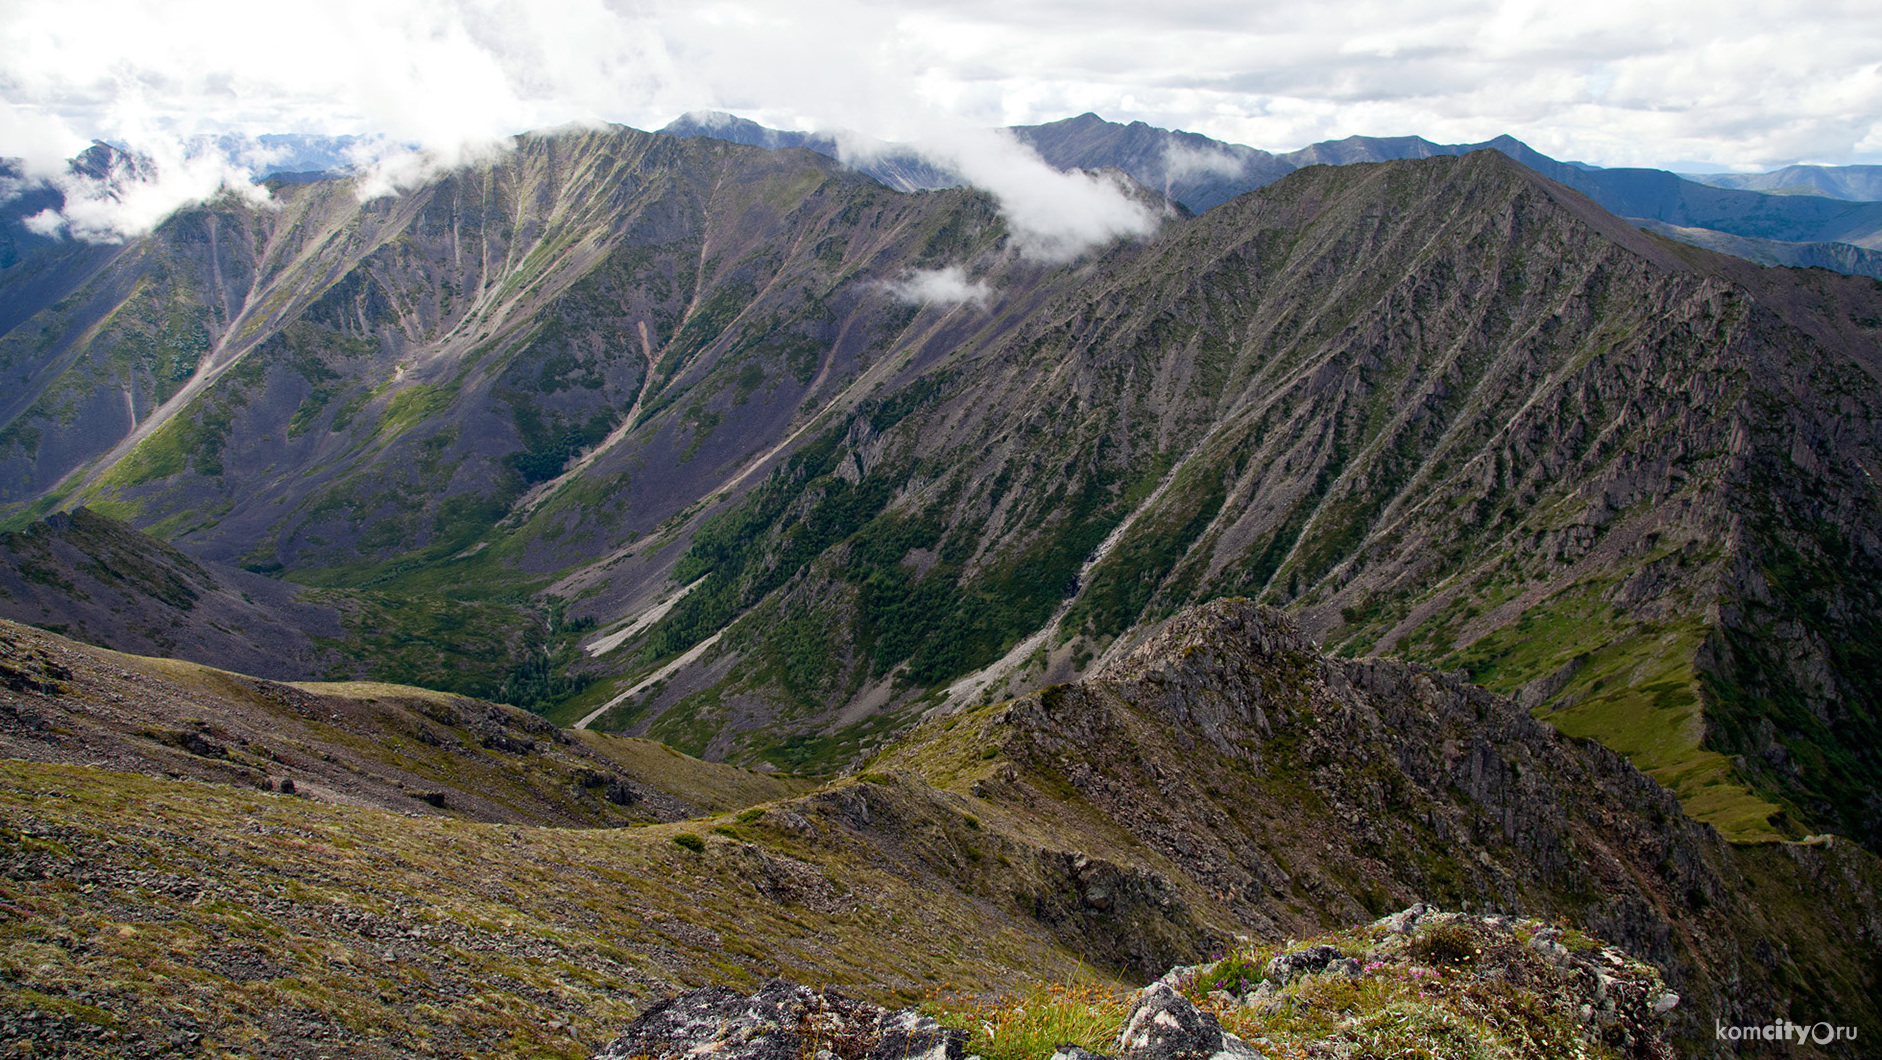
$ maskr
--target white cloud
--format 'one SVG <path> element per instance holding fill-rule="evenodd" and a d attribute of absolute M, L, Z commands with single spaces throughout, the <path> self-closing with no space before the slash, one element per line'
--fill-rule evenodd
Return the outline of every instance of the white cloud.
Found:
<path fill-rule="evenodd" d="M 382 141 L 363 142 L 347 153 L 353 168 L 359 174 L 354 194 L 362 201 L 395 195 L 420 185 L 437 175 L 465 165 L 494 160 L 514 146 L 509 138 L 488 140 L 474 139 L 456 143 L 444 142 L 435 147 L 408 145 L 390 145 Z"/>
<path fill-rule="evenodd" d="M 1194 147 L 1173 140 L 1166 145 L 1163 162 L 1166 181 L 1171 182 L 1198 175 L 1210 175 L 1228 177 L 1240 175 L 1247 168 L 1244 160 L 1225 150 Z"/>
<path fill-rule="evenodd" d="M 95 137 L 127 144 L 154 157 L 200 133 L 370 133 L 420 152 L 382 166 L 380 188 L 395 188 L 431 167 L 455 164 L 519 131 L 577 121 L 654 127 L 689 109 L 726 109 L 781 128 L 850 128 L 882 139 L 919 141 L 995 192 L 1036 254 L 1141 230 L 1142 221 L 1099 179 L 1052 182 L 998 143 L 968 143 L 971 128 L 1054 120 L 1087 110 L 1279 151 L 1357 133 L 1471 142 L 1508 132 L 1555 156 L 1615 165 L 1690 160 L 1733 166 L 1882 160 L 1882 8 L 1872 3 L 1789 0 L 1598 0 L 1569 6 L 1530 0 L 1340 0 L 1314 5 L 1187 0 L 1155 5 L 1109 0 L 891 0 L 868 4 L 853 0 L 327 0 L 321 4 L 259 6 L 224 0 L 13 0 L 0 10 L 0 155 L 23 156 L 40 176 Z M 166 162 L 164 188 L 173 195 L 214 193 L 209 175 Z M 121 220 L 93 217 L 104 229 L 126 230 L 156 209 L 153 198 L 124 194 Z M 226 179 L 248 166 L 230 158 Z"/>
<path fill-rule="evenodd" d="M 938 304 L 971 304 L 978 308 L 984 308 L 994 293 L 984 280 L 969 281 L 960 266 L 951 266 L 940 269 L 915 271 L 886 286 L 889 293 L 900 300 L 919 305 Z"/>
<path fill-rule="evenodd" d="M 1156 228 L 1159 214 L 1130 196 L 1129 189 L 1112 175 L 1057 171 L 1047 164 L 1030 148 L 1002 130 L 936 127 L 906 145 L 938 165 L 996 197 L 1018 250 L 1027 257 L 1048 261 L 1065 261 L 1091 247 L 1113 239 L 1147 235 Z M 847 158 L 857 159 L 876 147 L 845 137 L 840 142 Z"/>
<path fill-rule="evenodd" d="M 157 138 L 148 143 L 154 153 L 133 155 L 115 153 L 109 166 L 99 173 L 63 170 L 44 177 L 64 195 L 62 210 L 44 210 L 23 221 L 29 230 L 44 236 L 66 235 L 93 242 L 117 242 L 149 231 L 183 204 L 205 201 L 224 194 L 235 195 L 259 206 L 270 201 L 266 189 L 254 183 L 254 173 L 217 150 L 191 150 L 189 146 Z"/>

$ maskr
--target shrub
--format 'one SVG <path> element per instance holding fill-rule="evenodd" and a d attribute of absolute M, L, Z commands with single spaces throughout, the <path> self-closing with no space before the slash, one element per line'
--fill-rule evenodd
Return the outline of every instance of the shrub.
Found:
<path fill-rule="evenodd" d="M 703 852 L 705 848 L 705 842 L 700 836 L 690 833 L 680 833 L 673 836 L 673 843 L 685 849 L 697 853 Z"/>
<path fill-rule="evenodd" d="M 967 1052 L 992 1060 L 1034 1060 L 1053 1055 L 1060 1043 L 1072 1043 L 1097 1053 L 1112 1049 L 1127 1012 L 1128 994 L 1085 985 L 1055 985 L 992 1003 L 964 998 L 951 1005 L 945 1000 L 931 1008 L 943 1024 L 970 1032 Z"/>
<path fill-rule="evenodd" d="M 1453 924 L 1437 924 L 1422 931 L 1412 940 L 1411 949 L 1413 956 L 1427 964 L 1458 966 L 1472 964 L 1480 951 L 1475 936 L 1464 927 Z"/>

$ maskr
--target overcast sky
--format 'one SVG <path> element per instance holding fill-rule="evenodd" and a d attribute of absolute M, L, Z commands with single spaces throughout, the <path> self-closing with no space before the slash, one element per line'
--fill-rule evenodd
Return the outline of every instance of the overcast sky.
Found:
<path fill-rule="evenodd" d="M 1317 2 L 1249 0 L 1013 0 L 619 3 L 596 0 L 327 0 L 307 5 L 203 1 L 0 0 L 0 90 L 7 104 L 0 151 L 17 155 L 88 141 L 215 130 L 384 133 L 429 142 L 491 136 L 578 119 L 657 127 L 689 108 L 726 108 L 775 124 L 844 126 L 887 137 L 919 136 L 937 123 L 1010 124 L 1053 120 L 1089 110 L 1276 150 L 1357 133 L 1475 141 L 1508 131 L 1548 153 L 1606 164 L 1668 164 L 1687 159 L 1737 167 L 1882 159 L 1882 2 L 1667 0 Z"/>
<path fill-rule="evenodd" d="M 0 0 L 0 153 L 48 165 L 97 137 L 147 149 L 203 132 L 369 133 L 450 152 L 526 129 L 600 120 L 655 129 L 688 109 L 723 108 L 780 127 L 847 128 L 890 139 L 939 140 L 974 127 L 1049 121 L 1090 110 L 1117 121 L 1139 120 L 1277 151 L 1348 135 L 1420 135 L 1442 142 L 1473 142 L 1508 132 L 1555 157 L 1613 165 L 1773 167 L 1791 162 L 1882 162 L 1882 1 L 1603 0 L 1496 2 L 1489 0 L 1287 0 L 945 0 L 626 3 L 606 0 L 322 0 L 309 4 L 239 4 L 213 0 Z"/>

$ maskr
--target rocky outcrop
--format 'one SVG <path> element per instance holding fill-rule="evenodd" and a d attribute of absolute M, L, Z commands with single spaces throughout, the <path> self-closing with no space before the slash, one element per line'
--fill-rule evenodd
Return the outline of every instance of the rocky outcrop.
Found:
<path fill-rule="evenodd" d="M 1715 1018 L 1750 1023 L 1791 1003 L 1783 984 L 1804 975 L 1837 996 L 1822 1003 L 1876 1020 L 1865 940 L 1882 936 L 1882 865 L 1846 840 L 1736 847 L 1685 815 L 1671 793 L 1598 743 L 1566 739 L 1509 699 L 1429 668 L 1391 661 L 1326 658 L 1286 614 L 1244 601 L 1224 600 L 1182 613 L 1085 683 L 1050 688 L 985 712 L 985 739 L 1016 765 L 1012 780 L 988 779 L 978 789 L 996 805 L 1039 806 L 1045 793 L 1070 791 L 1102 821 L 1124 828 L 1209 896 L 1195 907 L 1204 920 L 1216 909 L 1263 936 L 1310 935 L 1327 924 L 1359 920 L 1384 908 L 1426 901 L 1473 910 L 1523 910 L 1560 918 L 1652 964 L 1687 1002 L 1670 1019 L 1668 1034 L 1698 1041 Z M 1303 974 L 1325 974 L 1343 955 L 1312 949 L 1280 955 L 1263 975 L 1279 986 Z M 1789 940 L 1800 929 L 1812 934 L 1808 950 Z"/>
<path fill-rule="evenodd" d="M 1291 1056 L 1304 1045 L 1309 1055 L 1343 1055 L 1341 1048 L 1363 1047 L 1378 1012 L 1414 999 L 1422 1004 L 1401 1010 L 1446 1013 L 1426 1026 L 1435 1043 L 1457 1017 L 1498 1028 L 1514 1028 L 1519 1011 L 1528 1026 L 1491 1046 L 1493 1055 L 1558 1055 L 1552 1046 L 1598 1046 L 1637 1060 L 1669 1060 L 1678 1054 L 1671 1036 L 1681 998 L 1665 988 L 1658 969 L 1596 939 L 1527 917 L 1444 913 L 1421 903 L 1370 925 L 1341 932 L 1326 941 L 1285 945 L 1251 980 L 1247 958 L 1236 954 L 1214 965 L 1189 970 L 1177 980 L 1182 989 L 1267 1031 L 1257 1035 L 1257 1045 L 1284 1044 Z M 1301 1042 L 1302 1014 L 1335 998 L 1353 998 L 1346 1012 L 1313 1041 Z"/>
<path fill-rule="evenodd" d="M 1267 977 L 1250 980 L 1257 948 L 1250 944 L 1209 965 L 1178 967 L 1122 1000 L 1087 997 L 1068 1023 L 1083 1040 L 1056 1043 L 1051 1060 L 1262 1060 L 1267 1056 L 1467 1055 L 1500 1058 L 1612 1055 L 1638 1060 L 1671 1060 L 1677 1053 L 1667 1031 L 1682 999 L 1665 988 L 1657 969 L 1593 938 L 1530 918 L 1445 913 L 1420 904 L 1394 915 L 1305 943 L 1283 943 L 1262 968 Z M 773 980 L 749 998 L 722 986 L 693 990 L 653 1004 L 594 1060 L 713 1058 L 728 1060 L 959 1060 L 964 1045 L 1014 1055 L 1008 1032 L 995 1029 L 1032 1005 L 1053 1006 L 1049 993 L 993 1006 L 955 1007 L 944 999 L 921 1010 L 886 1011 L 839 994 Z"/>
<path fill-rule="evenodd" d="M 1159 981 L 1144 988 L 1134 997 L 1123 1029 L 1118 1036 L 1119 1060 L 1259 1060 L 1259 1054 L 1239 1037 L 1224 1031 L 1214 1016 L 1200 1010 L 1168 984 Z"/>
<path fill-rule="evenodd" d="M 665 999 L 646 1010 L 620 1036 L 595 1055 L 595 1060 L 679 1060 L 706 1057 L 728 1060 L 961 1060 L 966 1032 L 947 1028 L 915 1009 L 887 1010 L 846 996 L 833 989 L 815 990 L 774 978 L 749 998 L 723 987 L 707 987 Z"/>

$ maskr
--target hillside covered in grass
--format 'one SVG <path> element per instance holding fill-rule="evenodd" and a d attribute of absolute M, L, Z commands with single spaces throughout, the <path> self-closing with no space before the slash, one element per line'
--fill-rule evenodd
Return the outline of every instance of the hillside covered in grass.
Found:
<path fill-rule="evenodd" d="M 1506 699 L 1418 666 L 1328 659 L 1281 613 L 1232 600 L 1185 613 L 1091 680 L 929 718 L 854 775 L 817 779 L 770 776 L 688 758 L 653 743 L 562 731 L 520 711 L 391 685 L 278 685 L 196 666 L 118 655 L 17 626 L 3 627 L 5 782 L 0 788 L 0 1023 L 79 1056 L 92 1047 L 133 1055 L 172 1042 L 222 1055 L 300 1054 L 313 1043 L 343 1043 L 350 1056 L 584 1056 L 619 1034 L 652 1000 L 687 986 L 754 988 L 771 976 L 836 987 L 883 1005 L 999 996 L 1050 983 L 1110 992 L 1219 956 L 1251 969 L 1307 940 L 1423 902 L 1505 918 L 1459 930 L 1543 937 L 1586 959 L 1578 932 L 1600 939 L 1683 1000 L 1663 1018 L 1667 1041 L 1697 1051 L 1712 1022 L 1829 1012 L 1874 1034 L 1882 864 L 1847 840 L 1734 844 L 1683 814 L 1673 795 L 1600 745 L 1563 738 Z M 1352 992 L 1362 1008 L 1486 1034 L 1492 997 L 1457 953 L 1439 1012 L 1407 977 L 1435 954 L 1397 949 L 1383 978 L 1279 983 L 1247 1006 L 1254 976 L 1221 969 L 1223 1021 L 1258 1012 L 1271 1042 L 1387 1031 L 1322 1004 Z M 1575 1042 L 1586 1023 L 1541 1000 L 1535 1035 Z"/>

